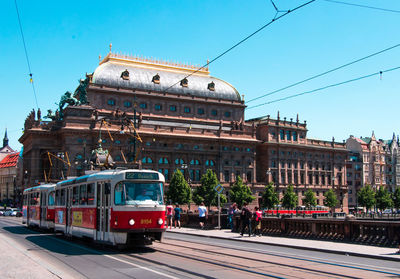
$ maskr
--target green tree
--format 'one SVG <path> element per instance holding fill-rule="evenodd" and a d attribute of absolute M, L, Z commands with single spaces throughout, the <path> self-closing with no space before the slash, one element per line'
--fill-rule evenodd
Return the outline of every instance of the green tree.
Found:
<path fill-rule="evenodd" d="M 376 207 L 382 211 L 387 208 L 392 208 L 393 206 L 393 202 L 391 196 L 386 187 L 381 186 L 378 190 L 375 195 L 376 203 Z"/>
<path fill-rule="evenodd" d="M 274 186 L 273 182 L 271 182 L 265 187 L 264 192 L 262 195 L 262 202 L 261 206 L 264 208 L 271 209 L 275 207 L 275 206 L 279 204 L 279 199 L 278 194 L 275 189 Z"/>
<path fill-rule="evenodd" d="M 216 206 L 218 203 L 218 194 L 215 190 L 215 188 L 219 183 L 218 179 L 215 173 L 210 169 L 208 169 L 206 173 L 202 175 L 201 180 L 201 185 L 195 189 L 193 197 L 193 201 L 198 205 L 202 202 L 209 208 L 211 205 Z M 221 193 L 220 200 L 221 204 L 226 202 L 227 200 L 225 195 Z"/>
<path fill-rule="evenodd" d="M 305 198 L 303 200 L 303 204 L 307 207 L 316 206 L 317 204 L 317 202 L 315 194 L 311 189 L 308 189 L 305 193 Z"/>
<path fill-rule="evenodd" d="M 244 203 L 245 202 L 250 203 L 256 198 L 252 196 L 252 193 L 250 189 L 247 185 L 243 184 L 243 182 L 240 176 L 239 177 L 238 175 L 236 180 L 232 186 L 229 192 L 229 197 L 232 202 L 236 202 L 239 207 L 241 207 Z"/>
<path fill-rule="evenodd" d="M 334 193 L 333 189 L 329 189 L 328 191 L 324 193 L 324 197 L 325 197 L 324 201 L 324 205 L 332 209 L 333 208 L 338 204 L 338 201 L 335 192 Z"/>
<path fill-rule="evenodd" d="M 296 194 L 294 192 L 293 185 L 289 184 L 289 185 L 285 194 L 282 199 L 282 205 L 284 208 L 291 209 L 295 208 L 298 204 L 298 198 Z"/>
<path fill-rule="evenodd" d="M 392 195 L 392 198 L 394 206 L 396 209 L 400 209 L 400 187 L 398 187 L 398 189 L 397 187 Z"/>
<path fill-rule="evenodd" d="M 368 212 L 376 203 L 375 197 L 375 193 L 371 186 L 369 185 L 365 185 L 367 186 L 362 187 L 358 193 L 357 196 L 359 206 L 360 205 L 366 208 Z"/>
<path fill-rule="evenodd" d="M 182 204 L 189 204 L 191 200 L 191 196 L 192 194 L 191 189 L 184 177 L 182 173 L 178 168 L 174 173 L 171 179 L 168 190 L 167 189 L 166 195 L 167 201 L 171 201 L 174 205 L 175 203 Z"/>

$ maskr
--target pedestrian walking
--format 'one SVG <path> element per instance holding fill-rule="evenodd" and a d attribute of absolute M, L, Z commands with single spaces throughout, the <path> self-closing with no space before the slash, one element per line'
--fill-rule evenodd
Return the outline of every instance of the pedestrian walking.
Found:
<path fill-rule="evenodd" d="M 255 223 L 254 236 L 259 235 L 257 236 L 261 236 L 261 227 L 262 211 L 257 207 L 255 207 L 254 210 L 253 217 L 255 221 Z"/>
<path fill-rule="evenodd" d="M 237 206 L 236 203 L 234 203 L 229 207 L 228 212 L 228 228 L 232 230 L 233 228 L 233 218 L 235 213 L 236 207 Z"/>
<path fill-rule="evenodd" d="M 179 204 L 176 204 L 174 210 L 174 227 L 176 228 L 178 223 L 179 230 L 181 228 L 181 224 L 180 219 L 182 210 L 179 206 Z"/>
<path fill-rule="evenodd" d="M 204 229 L 204 227 L 206 220 L 208 216 L 207 212 L 207 208 L 205 207 L 204 202 L 201 202 L 200 206 L 198 207 L 199 217 L 199 221 L 200 229 Z"/>
<path fill-rule="evenodd" d="M 168 203 L 166 208 L 167 222 L 167 229 L 169 225 L 171 230 L 172 228 L 172 224 L 173 210 L 173 206 L 169 203 Z"/>
<path fill-rule="evenodd" d="M 243 205 L 240 218 L 241 220 L 242 229 L 241 230 L 241 234 L 240 234 L 242 237 L 245 231 L 246 227 L 248 228 L 249 236 L 250 238 L 251 234 L 251 220 L 252 214 L 248 207 L 248 205 L 246 201 Z"/>

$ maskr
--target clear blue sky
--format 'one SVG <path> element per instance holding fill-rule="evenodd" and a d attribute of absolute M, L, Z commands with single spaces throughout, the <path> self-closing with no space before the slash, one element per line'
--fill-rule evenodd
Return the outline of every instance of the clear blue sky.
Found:
<path fill-rule="evenodd" d="M 113 51 L 194 64 L 204 64 L 207 59 L 212 59 L 272 19 L 276 13 L 270 1 L 225 1 L 219 0 L 183 1 L 35 1 L 17 0 L 37 93 L 37 99 L 43 115 L 49 109 L 55 109 L 61 95 L 67 91 L 74 91 L 80 78 L 95 70 L 98 64 L 98 56 L 108 54 L 110 41 L 113 45 Z M 400 12 L 388 12 L 319 0 L 282 18 L 209 66 L 211 75 L 225 80 L 233 85 L 248 100 L 400 43 L 399 31 Z M 370 136 L 373 129 L 377 138 L 390 139 L 393 133 L 400 134 L 398 123 L 400 99 L 400 70 L 378 76 L 296 98 L 246 110 L 246 119 L 257 117 L 269 114 L 275 118 L 279 109 L 281 117 L 295 118 L 298 113 L 301 121 L 307 120 L 310 138 L 329 140 L 334 136 L 337 141 L 347 139 L 350 134 L 357 136 Z M 1 140 L 7 127 L 11 147 L 18 150 L 22 147 L 18 142 L 26 116 L 36 105 L 28 75 L 28 70 L 15 8 L 14 0 L 2 0 L 0 12 L 0 84 L 2 100 L 0 104 L 0 134 Z M 312 81 L 247 104 L 254 105 L 387 69 L 400 66 L 400 47 Z M 344 2 L 400 11 L 400 0 L 341 0 Z M 274 0 L 280 10 L 291 9 L 307 1 Z"/>

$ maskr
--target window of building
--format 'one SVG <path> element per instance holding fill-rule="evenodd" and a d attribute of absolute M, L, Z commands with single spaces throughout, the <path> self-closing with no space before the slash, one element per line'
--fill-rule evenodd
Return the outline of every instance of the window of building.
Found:
<path fill-rule="evenodd" d="M 160 104 L 155 104 L 155 110 L 157 111 L 161 111 L 162 109 L 162 105 Z"/>
<path fill-rule="evenodd" d="M 149 157 L 145 157 L 142 159 L 142 163 L 153 163 L 152 159 Z"/>
<path fill-rule="evenodd" d="M 176 105 L 170 105 L 170 111 L 175 112 L 177 111 L 177 109 Z"/>
<path fill-rule="evenodd" d="M 286 138 L 288 141 L 291 140 L 291 132 L 290 131 L 286 131 Z"/>
<path fill-rule="evenodd" d="M 184 107 L 184 112 L 186 113 L 190 113 L 191 112 L 191 108 L 189 107 Z"/>
<path fill-rule="evenodd" d="M 200 165 L 200 161 L 197 159 L 193 159 L 190 161 L 190 165 Z"/>
<path fill-rule="evenodd" d="M 224 116 L 227 117 L 231 117 L 231 112 L 229 111 L 225 111 Z"/>
<path fill-rule="evenodd" d="M 224 181 L 226 182 L 230 182 L 230 174 L 228 170 L 225 170 L 224 173 Z"/>
<path fill-rule="evenodd" d="M 218 115 L 218 111 L 216 110 L 211 110 L 211 115 L 213 116 L 217 116 Z"/>
<path fill-rule="evenodd" d="M 167 158 L 164 157 L 159 159 L 159 164 L 168 164 L 169 162 Z"/>
<path fill-rule="evenodd" d="M 251 171 L 248 171 L 246 175 L 247 181 L 247 182 L 251 182 L 252 180 L 252 176 Z"/>
<path fill-rule="evenodd" d="M 175 160 L 175 164 L 177 165 L 182 164 L 180 165 L 184 164 L 184 160 L 182 158 L 178 158 L 176 159 Z"/>
<path fill-rule="evenodd" d="M 124 107 L 130 108 L 131 106 L 132 108 L 132 102 L 128 101 L 124 101 Z"/>
<path fill-rule="evenodd" d="M 115 106 L 116 102 L 116 100 L 111 98 L 109 100 L 108 98 L 107 104 L 111 106 Z"/>
<path fill-rule="evenodd" d="M 198 113 L 199 115 L 203 115 L 205 112 L 204 108 L 198 108 L 197 114 Z"/>
<path fill-rule="evenodd" d="M 216 163 L 212 160 L 206 160 L 206 164 L 205 162 L 206 166 L 214 166 L 215 164 Z"/>
<path fill-rule="evenodd" d="M 139 107 L 143 109 L 147 109 L 147 103 L 140 103 Z"/>
<path fill-rule="evenodd" d="M 297 136 L 297 132 L 295 131 L 293 131 L 292 136 L 293 137 L 293 141 L 297 141 L 298 140 Z"/>
<path fill-rule="evenodd" d="M 280 140 L 284 140 L 284 130 L 280 130 Z"/>

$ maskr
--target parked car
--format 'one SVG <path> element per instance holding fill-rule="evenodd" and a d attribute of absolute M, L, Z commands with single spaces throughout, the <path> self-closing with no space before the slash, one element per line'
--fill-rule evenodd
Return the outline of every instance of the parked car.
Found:
<path fill-rule="evenodd" d="M 8 208 L 10 209 L 6 209 L 6 210 L 4 213 L 3 212 L 4 216 L 16 216 L 16 215 L 18 211 L 18 209 L 16 208 Z"/>
<path fill-rule="evenodd" d="M 386 214 L 392 214 L 392 209 L 386 209 L 381 213 Z"/>
<path fill-rule="evenodd" d="M 0 210 L 0 216 L 3 216 L 3 212 L 4 211 Z"/>
<path fill-rule="evenodd" d="M 11 216 L 20 217 L 22 217 L 22 213 L 23 215 L 22 210 L 23 209 L 14 209 L 16 210 L 12 212 Z"/>

